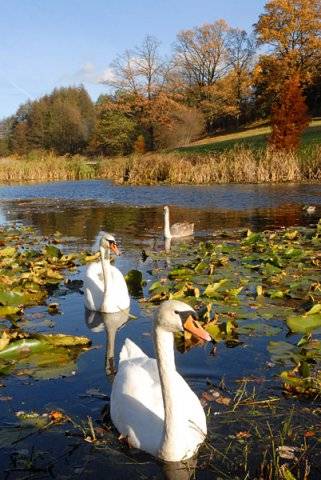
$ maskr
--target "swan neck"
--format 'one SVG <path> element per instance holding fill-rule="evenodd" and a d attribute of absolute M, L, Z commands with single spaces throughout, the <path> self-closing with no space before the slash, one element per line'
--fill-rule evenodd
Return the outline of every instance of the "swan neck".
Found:
<path fill-rule="evenodd" d="M 170 225 L 169 212 L 170 211 L 166 210 L 164 212 L 164 237 L 167 238 L 171 238 Z"/>
<path fill-rule="evenodd" d="M 181 442 L 180 413 L 180 402 L 182 401 L 176 393 L 177 377 L 174 352 L 174 337 L 172 333 L 164 330 L 160 327 L 155 327 L 154 337 L 157 359 L 160 380 L 164 407 L 164 428 L 162 442 L 161 441 L 159 456 L 170 461 L 178 446 Z"/>
<path fill-rule="evenodd" d="M 108 284 L 110 269 L 110 250 L 109 248 L 105 249 L 104 247 L 100 247 L 101 260 L 103 277 L 104 283 L 104 292 L 102 305 L 102 307 L 107 299 L 108 288 Z M 107 250 L 107 258 L 106 255 L 106 250 Z M 104 311 L 103 308 L 100 310 Z"/>

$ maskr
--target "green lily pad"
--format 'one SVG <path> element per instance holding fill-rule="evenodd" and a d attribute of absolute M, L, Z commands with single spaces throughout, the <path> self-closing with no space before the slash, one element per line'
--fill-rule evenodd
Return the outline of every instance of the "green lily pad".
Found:
<path fill-rule="evenodd" d="M 45 249 L 45 253 L 48 257 L 53 258 L 58 258 L 58 259 L 62 257 L 62 254 L 59 248 L 54 245 L 46 245 Z"/>
<path fill-rule="evenodd" d="M 15 306 L 0 306 L 0 317 L 6 316 L 9 315 L 13 315 L 19 312 L 20 310 L 20 308 Z"/>
<path fill-rule="evenodd" d="M 309 333 L 321 327 L 321 313 L 316 313 L 314 314 L 308 314 L 296 316 L 291 316 L 287 318 L 286 322 L 290 330 L 294 333 Z"/>
<path fill-rule="evenodd" d="M 221 279 L 220 281 L 210 284 L 207 286 L 203 294 L 209 297 L 213 297 L 217 295 L 217 291 L 224 285 L 229 281 L 226 279 Z"/>

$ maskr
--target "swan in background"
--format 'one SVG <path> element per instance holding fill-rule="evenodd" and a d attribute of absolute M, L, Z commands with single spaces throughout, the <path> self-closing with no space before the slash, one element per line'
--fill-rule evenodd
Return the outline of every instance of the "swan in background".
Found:
<path fill-rule="evenodd" d="M 311 214 L 315 213 L 316 209 L 316 206 L 312 205 L 307 205 L 302 208 L 309 214 Z"/>
<path fill-rule="evenodd" d="M 193 457 L 204 440 L 207 432 L 206 419 L 204 411 L 198 398 L 175 368 L 174 347 L 174 333 L 187 330 L 199 338 L 209 341 L 212 337 L 196 322 L 196 312 L 188 305 L 180 301 L 170 300 L 162 303 L 154 322 L 154 340 L 157 360 L 148 357 L 137 345 L 127 338 L 121 351 L 118 371 L 114 380 L 111 397 L 111 419 L 122 437 L 126 437 L 131 446 L 138 448 L 166 461 L 175 462 Z"/>
<path fill-rule="evenodd" d="M 118 331 L 129 319 L 129 309 L 123 310 L 113 313 L 106 313 L 90 311 L 86 309 L 85 316 L 86 323 L 89 329 L 94 332 L 99 332 L 105 329 L 107 338 L 106 339 L 105 364 L 105 369 L 107 376 L 114 377 L 115 373 L 116 373 L 114 360 L 115 344 L 116 336 Z"/>
<path fill-rule="evenodd" d="M 169 239 L 172 238 L 178 238 L 193 235 L 194 231 L 194 223 L 176 223 L 171 226 L 170 225 L 169 212 L 169 208 L 168 206 L 164 206 L 164 237 Z"/>
<path fill-rule="evenodd" d="M 98 311 L 106 313 L 114 313 L 129 308 L 130 300 L 127 285 L 123 275 L 117 268 L 110 263 L 111 251 L 116 255 L 120 255 L 115 238 L 110 233 L 104 233 L 100 241 L 100 261 L 90 263 L 86 270 L 84 280 L 84 300 L 86 308 L 92 311 Z"/>

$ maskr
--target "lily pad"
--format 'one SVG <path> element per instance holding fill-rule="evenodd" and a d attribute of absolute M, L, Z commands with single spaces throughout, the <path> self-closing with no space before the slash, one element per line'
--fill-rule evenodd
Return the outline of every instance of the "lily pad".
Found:
<path fill-rule="evenodd" d="M 309 333 L 321 327 L 321 313 L 309 314 L 308 313 L 304 315 L 295 316 L 291 316 L 287 318 L 286 322 L 290 330 L 294 333 Z"/>

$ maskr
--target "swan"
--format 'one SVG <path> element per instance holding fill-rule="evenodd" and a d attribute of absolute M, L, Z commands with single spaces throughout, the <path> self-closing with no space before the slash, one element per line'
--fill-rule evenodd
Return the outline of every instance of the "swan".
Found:
<path fill-rule="evenodd" d="M 176 370 L 174 356 L 174 333 L 186 330 L 203 339 L 209 341 L 212 337 L 196 322 L 196 312 L 188 305 L 180 301 L 168 300 L 161 304 L 154 322 L 154 340 L 157 360 L 150 358 L 133 342 L 127 338 L 121 350 L 118 371 L 114 380 L 111 396 L 111 419 L 122 437 L 126 437 L 129 445 L 145 451 L 163 460 L 173 462 L 185 460 L 193 457 L 204 440 L 207 432 L 206 419 L 204 411 L 198 398 L 182 377 Z"/>
<path fill-rule="evenodd" d="M 169 212 L 169 208 L 168 206 L 164 206 L 164 237 L 169 239 L 172 238 L 178 238 L 193 235 L 194 231 L 194 223 L 176 223 L 171 226 L 170 227 Z"/>
<path fill-rule="evenodd" d="M 312 205 L 307 205 L 302 208 L 309 214 L 315 213 L 316 209 L 316 206 Z"/>
<path fill-rule="evenodd" d="M 99 311 L 105 313 L 114 313 L 129 308 L 130 301 L 126 282 L 121 272 L 114 266 L 110 265 L 110 259 L 111 251 L 117 255 L 120 255 L 115 238 L 110 233 L 104 233 L 100 240 L 100 253 L 101 257 L 100 261 L 90 263 L 86 270 L 84 280 L 84 300 L 86 308 L 92 311 Z"/>

